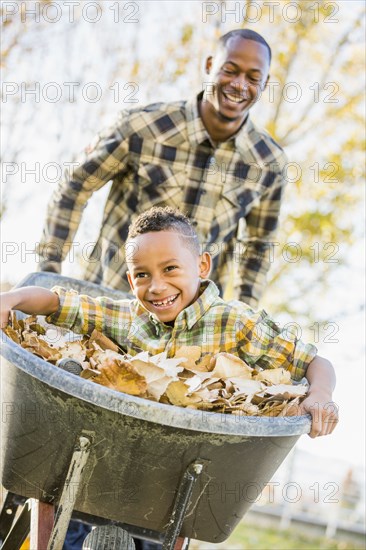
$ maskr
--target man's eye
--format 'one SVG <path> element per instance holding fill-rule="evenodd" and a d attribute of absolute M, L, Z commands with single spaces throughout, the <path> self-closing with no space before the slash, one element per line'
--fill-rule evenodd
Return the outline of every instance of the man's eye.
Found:
<path fill-rule="evenodd" d="M 223 72 L 225 72 L 227 74 L 234 74 L 235 72 L 234 70 L 227 68 L 223 68 Z"/>

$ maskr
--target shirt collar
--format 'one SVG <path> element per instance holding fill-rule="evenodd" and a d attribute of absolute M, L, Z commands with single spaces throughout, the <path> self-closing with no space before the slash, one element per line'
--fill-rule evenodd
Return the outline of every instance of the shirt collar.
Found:
<path fill-rule="evenodd" d="M 213 281 L 209 280 L 203 280 L 200 284 L 200 295 L 195 302 L 180 312 L 175 321 L 174 327 L 178 326 L 182 329 L 185 325 L 189 331 L 205 314 L 219 297 L 219 289 Z M 164 330 L 168 330 L 172 331 L 174 328 L 161 322 L 155 315 L 151 313 L 135 300 L 136 310 L 137 317 L 142 316 L 141 320 L 148 318 L 153 325 L 157 336 Z"/>
<path fill-rule="evenodd" d="M 192 96 L 186 103 L 186 114 L 188 138 L 191 145 L 196 146 L 201 144 L 206 141 L 210 142 L 210 137 L 204 125 L 199 113 L 198 106 L 198 101 L 202 99 L 203 91 L 200 94 Z"/>
<path fill-rule="evenodd" d="M 177 317 L 176 322 L 181 322 L 184 318 L 187 325 L 187 329 L 189 330 L 202 318 L 219 296 L 219 290 L 213 281 L 209 280 L 202 280 L 200 287 L 200 295 L 195 302 L 183 310 Z"/>
<path fill-rule="evenodd" d="M 197 94 L 188 99 L 186 103 L 186 114 L 188 138 L 191 145 L 196 146 L 201 144 L 207 140 L 211 146 L 212 143 L 210 137 L 204 125 L 198 110 L 198 102 L 202 100 L 203 96 L 203 92 Z M 234 140 L 237 147 L 245 147 L 245 145 L 249 139 L 249 134 L 255 129 L 248 113 L 247 118 L 239 130 L 228 139 L 225 143 Z"/>

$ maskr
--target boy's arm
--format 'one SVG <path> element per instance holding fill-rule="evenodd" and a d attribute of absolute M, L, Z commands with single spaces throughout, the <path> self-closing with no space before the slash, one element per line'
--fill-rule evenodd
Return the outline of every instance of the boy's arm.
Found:
<path fill-rule="evenodd" d="M 49 315 L 56 312 L 59 307 L 59 298 L 57 294 L 49 290 L 39 287 L 31 286 L 33 287 L 24 287 L 0 294 L 0 328 L 5 328 L 9 321 L 9 314 L 12 309 L 17 309 L 27 314 L 42 315 Z"/>
<path fill-rule="evenodd" d="M 312 417 L 312 424 L 310 437 L 314 438 L 318 436 L 328 435 L 334 430 L 338 422 L 338 408 L 332 399 L 332 395 L 335 385 L 335 374 L 332 364 L 327 360 L 317 355 L 309 365 L 305 375 L 310 385 L 309 391 L 307 396 L 301 404 L 299 414 L 304 414 L 309 413 Z"/>

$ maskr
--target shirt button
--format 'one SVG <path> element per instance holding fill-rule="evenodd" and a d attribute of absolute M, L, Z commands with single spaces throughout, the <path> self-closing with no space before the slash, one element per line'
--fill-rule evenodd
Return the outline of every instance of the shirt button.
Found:
<path fill-rule="evenodd" d="M 196 220 L 192 220 L 191 223 L 193 226 L 197 226 L 198 222 Z"/>

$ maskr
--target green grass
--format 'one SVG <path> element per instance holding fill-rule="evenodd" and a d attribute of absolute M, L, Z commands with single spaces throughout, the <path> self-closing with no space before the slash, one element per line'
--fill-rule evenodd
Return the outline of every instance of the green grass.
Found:
<path fill-rule="evenodd" d="M 190 546 L 193 550 L 207 550 L 211 549 L 240 550 L 362 550 L 366 548 L 364 544 L 340 540 L 331 540 L 319 537 L 313 537 L 302 533 L 295 529 L 291 529 L 286 531 L 281 531 L 275 528 L 250 525 L 241 523 L 226 542 L 216 545 L 200 542 L 192 542 Z"/>

